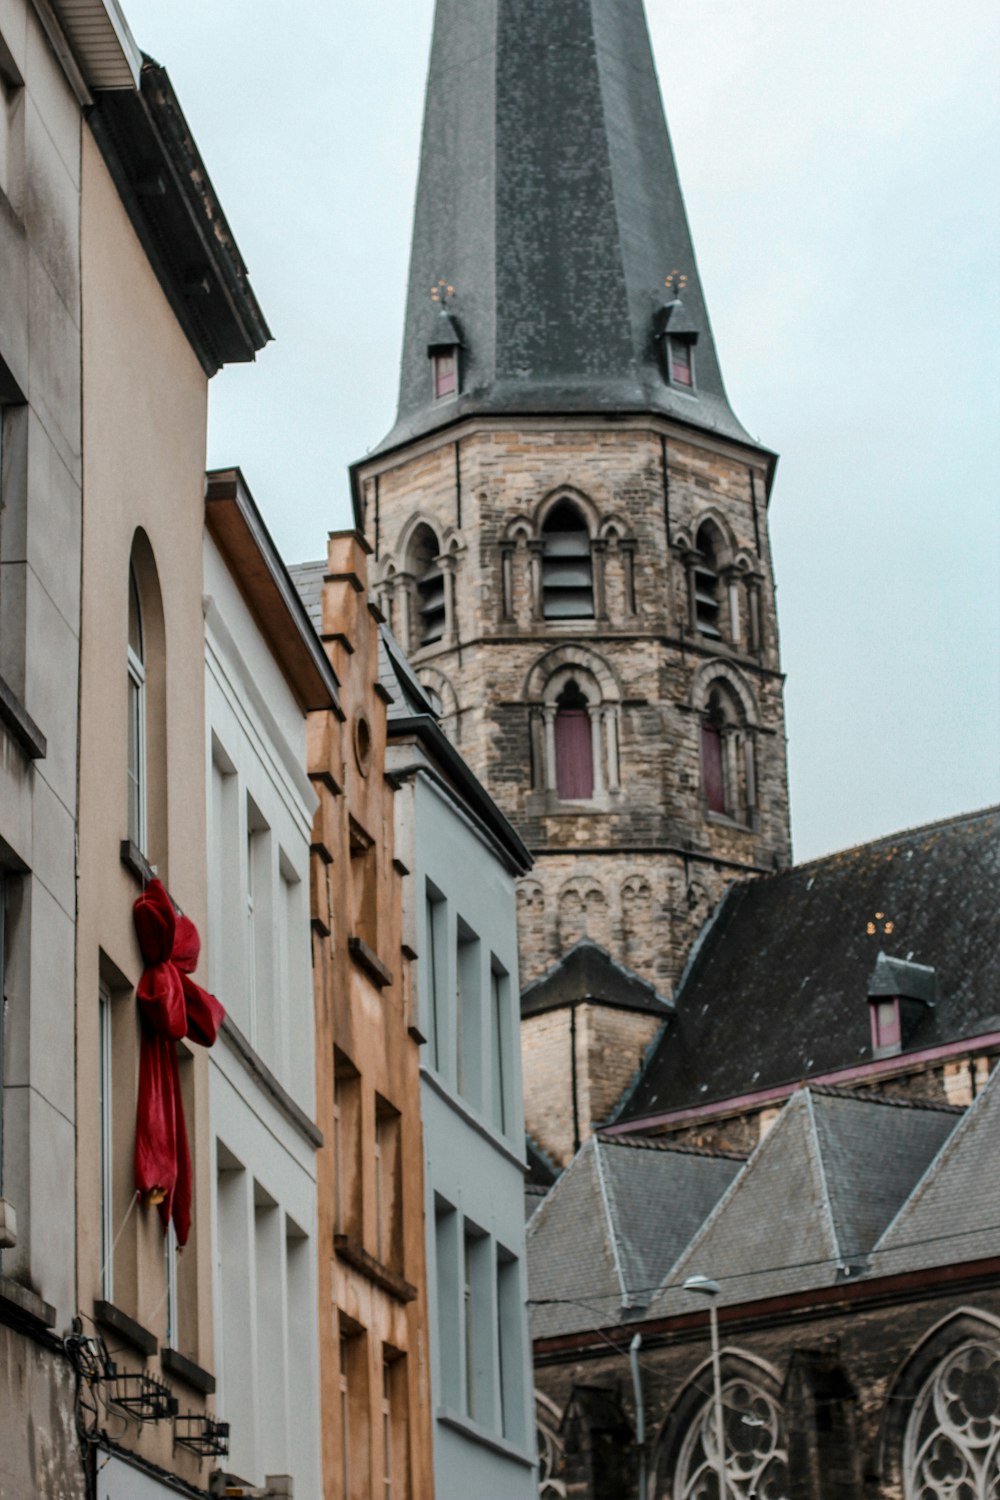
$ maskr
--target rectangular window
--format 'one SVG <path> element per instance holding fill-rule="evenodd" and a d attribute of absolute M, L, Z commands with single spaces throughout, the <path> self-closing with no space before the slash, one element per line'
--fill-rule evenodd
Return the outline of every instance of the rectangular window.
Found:
<path fill-rule="evenodd" d="M 674 337 L 670 339 L 670 368 L 671 380 L 675 383 L 689 388 L 693 386 L 693 346 L 689 341 Z"/>
<path fill-rule="evenodd" d="M 507 1049 L 509 977 L 494 958 L 491 965 L 491 1046 L 492 1088 L 491 1092 L 492 1120 L 498 1131 L 505 1134 L 507 1123 L 507 1105 L 506 1094 L 509 1069 L 506 1055 Z"/>
<path fill-rule="evenodd" d="M 168 1348 L 180 1350 L 178 1282 L 178 1253 L 175 1227 L 171 1222 L 164 1240 L 164 1249 L 166 1292 L 166 1332 L 165 1341 Z"/>
<path fill-rule="evenodd" d="M 400 1113 L 380 1096 L 376 1096 L 375 1181 L 376 1257 L 380 1263 L 395 1270 L 402 1269 L 401 1154 Z"/>
<path fill-rule="evenodd" d="M 230 1011 L 236 1024 L 246 1033 L 249 1029 L 246 1011 L 246 988 L 242 977 L 246 950 L 243 915 L 232 893 L 241 889 L 239 786 L 234 764 L 213 732 L 212 749 L 209 886 L 210 912 L 208 943 L 210 986 Z"/>
<path fill-rule="evenodd" d="M 273 971 L 274 905 L 270 829 L 253 800 L 248 795 L 246 803 L 246 886 L 248 985 L 248 1041 L 270 1063 L 274 1063 L 275 1053 L 274 1023 L 275 1015 Z"/>
<path fill-rule="evenodd" d="M 464 1226 L 463 1261 L 464 1351 L 464 1413 L 481 1426 L 491 1429 L 496 1427 L 495 1348 L 495 1333 L 492 1307 L 493 1258 L 490 1239 L 467 1220 Z"/>
<path fill-rule="evenodd" d="M 718 728 L 708 722 L 701 725 L 701 746 L 703 785 L 705 799 L 708 810 L 722 815 L 726 812 L 725 783 L 723 765 L 723 749 L 722 736 Z"/>
<path fill-rule="evenodd" d="M 378 914 L 377 855 L 374 839 L 351 818 L 349 826 L 351 887 L 352 891 L 352 921 L 353 935 L 365 944 L 372 954 L 378 956 L 378 939 L 377 918 Z"/>
<path fill-rule="evenodd" d="M 5 1055 L 6 1014 L 7 1010 L 6 991 L 6 879 L 0 869 L 0 1199 L 3 1195 L 4 1179 L 4 1081 L 6 1074 Z"/>
<path fill-rule="evenodd" d="M 441 1072 L 444 1057 L 444 1035 L 446 1026 L 445 999 L 447 980 L 445 969 L 447 954 L 447 904 L 438 891 L 428 882 L 426 890 L 425 924 L 426 928 L 424 948 L 426 959 L 423 968 L 425 1003 L 425 1023 L 427 1027 L 431 1066 Z"/>
<path fill-rule="evenodd" d="M 435 392 L 435 397 L 439 399 L 456 394 L 457 389 L 458 373 L 457 356 L 455 352 L 437 354 L 433 357 Z"/>
<path fill-rule="evenodd" d="M 113 1161 L 113 1024 L 111 991 L 102 985 L 99 992 L 99 1084 L 101 1227 L 101 1297 L 108 1302 L 114 1302 L 113 1248 L 115 1231 L 113 1193 L 114 1184 Z"/>
<path fill-rule="evenodd" d="M 407 1367 L 405 1357 L 384 1344 L 382 1368 L 382 1500 L 407 1500 L 408 1490 L 407 1462 L 408 1458 L 408 1410 Z"/>
<path fill-rule="evenodd" d="M 368 1358 L 367 1339 L 364 1332 L 340 1313 L 340 1355 L 340 1411 L 342 1454 L 342 1480 L 344 1500 L 371 1500 L 373 1492 L 371 1421 L 369 1397 Z"/>
<path fill-rule="evenodd" d="M 497 1246 L 497 1340 L 501 1430 L 504 1438 L 522 1445 L 526 1438 L 524 1418 L 525 1393 L 523 1368 L 524 1352 L 522 1343 L 523 1307 L 519 1263 L 513 1255 L 502 1247 Z"/>
<path fill-rule="evenodd" d="M 478 937 L 460 918 L 458 928 L 458 958 L 457 1041 L 456 1054 L 458 1091 L 477 1108 L 482 1108 L 483 1099 L 482 1052 L 482 948 Z"/>
<path fill-rule="evenodd" d="M 362 1237 L 361 1218 L 362 1214 L 361 1109 L 360 1077 L 357 1070 L 344 1053 L 334 1049 L 334 1115 L 335 1233 L 348 1235 L 360 1243 Z"/>
<path fill-rule="evenodd" d="M 436 1196 L 435 1201 L 435 1276 L 438 1357 L 440 1362 L 441 1405 L 456 1411 L 460 1410 L 462 1385 L 461 1368 L 462 1311 L 461 1304 L 461 1253 L 458 1215 L 452 1205 Z"/>
<path fill-rule="evenodd" d="M 874 1050 L 881 1052 L 899 1051 L 901 1044 L 901 1023 L 898 999 L 877 1000 L 872 1006 L 873 1038 Z"/>

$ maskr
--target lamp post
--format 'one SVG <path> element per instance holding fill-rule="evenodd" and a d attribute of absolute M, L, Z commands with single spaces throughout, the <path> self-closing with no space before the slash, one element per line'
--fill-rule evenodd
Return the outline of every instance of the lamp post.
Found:
<path fill-rule="evenodd" d="M 727 1500 L 728 1492 L 727 1487 L 720 1358 L 718 1331 L 717 1299 L 721 1290 L 717 1282 L 700 1275 L 693 1275 L 685 1281 L 683 1289 L 687 1291 L 705 1296 L 709 1299 L 709 1313 L 711 1337 L 715 1421 L 717 1436 L 717 1466 L 720 1500 Z"/>

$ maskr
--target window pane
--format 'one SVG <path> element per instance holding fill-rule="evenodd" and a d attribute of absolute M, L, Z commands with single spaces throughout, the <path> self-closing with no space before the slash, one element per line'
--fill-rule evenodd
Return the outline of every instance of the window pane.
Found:
<path fill-rule="evenodd" d="M 702 724 L 702 761 L 704 792 L 708 809 L 713 812 L 724 813 L 726 809 L 723 765 L 722 738 L 718 729 L 709 724 Z"/>
<path fill-rule="evenodd" d="M 693 383 L 691 346 L 687 343 L 673 338 L 670 342 L 671 377 L 674 382 L 690 387 Z"/>
<path fill-rule="evenodd" d="M 454 394 L 457 388 L 457 357 L 453 354 L 442 354 L 434 356 L 435 395 L 439 398 Z"/>
<path fill-rule="evenodd" d="M 590 800 L 593 795 L 594 776 L 592 732 L 589 713 L 583 709 L 560 709 L 555 718 L 555 733 L 557 784 L 558 795 L 561 800 Z"/>

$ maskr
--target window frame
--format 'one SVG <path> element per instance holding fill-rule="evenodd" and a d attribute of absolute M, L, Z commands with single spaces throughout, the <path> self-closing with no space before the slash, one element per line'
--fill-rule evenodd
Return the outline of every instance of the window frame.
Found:
<path fill-rule="evenodd" d="M 129 564 L 129 605 L 130 625 L 127 648 L 127 679 L 128 687 L 127 730 L 128 838 L 143 855 L 148 854 L 148 807 L 147 677 L 145 657 L 145 623 L 143 618 L 142 597 L 134 563 Z M 137 644 L 132 641 L 131 616 L 134 604 Z"/>

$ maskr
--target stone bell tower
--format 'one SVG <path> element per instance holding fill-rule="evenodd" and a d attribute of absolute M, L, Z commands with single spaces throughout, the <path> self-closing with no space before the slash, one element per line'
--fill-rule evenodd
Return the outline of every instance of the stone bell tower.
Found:
<path fill-rule="evenodd" d="M 520 893 L 523 980 L 535 978 L 584 936 L 668 996 L 706 915 L 729 879 L 785 864 L 790 856 L 782 683 L 767 514 L 775 458 L 740 426 L 725 393 L 660 98 L 642 0 L 438 0 L 428 84 L 397 422 L 382 444 L 353 470 L 356 508 L 375 552 L 374 573 L 382 605 L 424 683 L 438 696 L 445 728 L 537 856 Z"/>

